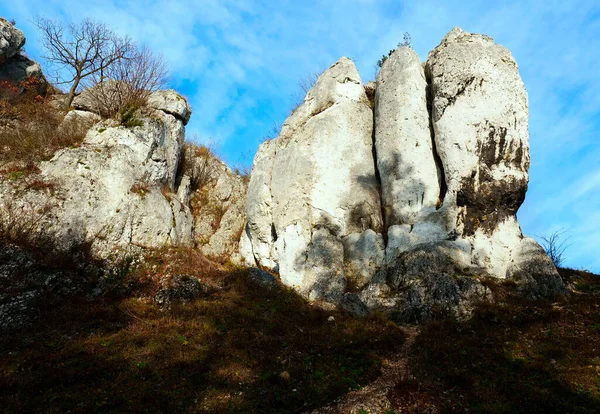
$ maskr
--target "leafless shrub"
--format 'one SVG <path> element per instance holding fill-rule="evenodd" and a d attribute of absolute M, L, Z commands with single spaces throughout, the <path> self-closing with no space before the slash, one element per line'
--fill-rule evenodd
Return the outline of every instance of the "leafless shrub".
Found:
<path fill-rule="evenodd" d="M 308 93 L 316 83 L 320 75 L 323 71 L 319 72 L 313 72 L 308 74 L 304 76 L 297 82 L 298 90 L 293 96 L 293 100 L 295 104 L 292 112 L 300 106 L 303 102 L 305 98 Z"/>
<path fill-rule="evenodd" d="M 277 122 L 274 122 L 272 126 L 268 131 L 266 136 L 261 140 L 261 143 L 275 139 L 279 136 L 282 128 L 282 124 Z"/>
<path fill-rule="evenodd" d="M 558 268 L 562 267 L 564 260 L 564 254 L 566 249 L 571 245 L 567 243 L 570 237 L 565 237 L 567 230 L 561 229 L 548 234 L 538 235 L 542 246 L 556 267 Z"/>
<path fill-rule="evenodd" d="M 241 178 L 244 182 L 244 183 L 248 184 L 250 180 L 252 169 L 253 152 L 250 149 L 243 154 L 233 168 L 233 172 Z"/>
<path fill-rule="evenodd" d="M 196 145 L 187 143 L 184 148 L 178 170 L 178 176 L 186 175 L 190 178 L 191 186 L 191 190 L 195 191 L 204 187 L 214 178 L 214 170 L 212 161 L 215 157 L 213 149 L 211 149 L 211 145 Z"/>
<path fill-rule="evenodd" d="M 45 235 L 42 223 L 47 216 L 50 210 L 50 205 L 45 205 L 37 209 L 30 207 L 20 206 L 11 200 L 4 200 L 0 207 L 0 239 L 20 245 L 32 247 L 39 246 L 46 244 L 47 235 Z"/>
<path fill-rule="evenodd" d="M 302 77 L 298 83 L 298 86 L 305 96 L 316 83 L 320 75 L 320 73 L 316 72 L 314 72 Z"/>
<path fill-rule="evenodd" d="M 166 65 L 162 56 L 154 53 L 146 46 L 138 47 L 133 46 L 129 56 L 119 60 L 101 72 L 97 72 L 88 78 L 85 83 L 88 88 L 87 93 L 91 98 L 100 115 L 104 117 L 111 117 L 120 112 L 133 108 L 138 108 L 144 105 L 151 93 L 162 88 L 166 83 L 168 72 Z"/>

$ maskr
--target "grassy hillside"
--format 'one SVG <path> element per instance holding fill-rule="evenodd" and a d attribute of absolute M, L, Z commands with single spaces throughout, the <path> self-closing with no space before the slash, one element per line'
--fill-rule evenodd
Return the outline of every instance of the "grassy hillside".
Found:
<path fill-rule="evenodd" d="M 149 254 L 141 264 L 104 283 L 105 294 L 95 298 L 85 293 L 56 305 L 39 304 L 41 317 L 31 328 L 3 332 L 0 338 L 0 400 L 4 412 L 290 412 L 304 412 L 323 406 L 350 392 L 355 394 L 378 377 L 387 365 L 400 363 L 403 367 L 381 391 L 387 412 L 419 412 L 434 407 L 440 411 L 501 412 L 597 412 L 600 405 L 600 277 L 578 271 L 562 270 L 577 292 L 565 303 L 533 303 L 518 298 L 509 286 L 491 285 L 499 302 L 481 307 L 469 322 L 439 320 L 418 328 L 398 325 L 380 315 L 361 320 L 318 309 L 287 289 L 271 289 L 252 283 L 246 270 L 219 267 L 191 250 L 173 249 Z M 161 308 L 151 299 L 166 278 L 179 273 L 199 276 L 204 287 L 202 296 L 190 303 Z M 333 406 L 328 412 L 371 412 L 367 404 L 355 403 L 350 409 Z"/>

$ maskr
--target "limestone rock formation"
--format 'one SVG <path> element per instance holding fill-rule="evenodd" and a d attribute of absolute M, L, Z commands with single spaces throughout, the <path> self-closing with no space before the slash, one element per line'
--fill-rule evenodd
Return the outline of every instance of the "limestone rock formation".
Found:
<path fill-rule="evenodd" d="M 245 222 L 245 198 L 247 186 L 243 178 L 232 172 L 230 168 L 205 148 L 195 148 L 191 145 L 185 152 L 185 165 L 191 165 L 180 185 L 180 191 L 187 191 L 187 196 L 181 196 L 182 201 L 187 197 L 194 219 L 194 238 L 197 248 L 206 256 L 216 261 L 223 262 L 231 259 L 239 263 L 238 244 Z M 184 190 L 184 179 L 189 176 L 189 190 Z"/>
<path fill-rule="evenodd" d="M 528 132 L 528 104 L 527 93 L 519 75 L 516 62 L 507 49 L 494 43 L 492 39 L 486 36 L 470 34 L 454 28 L 430 54 L 426 68 L 431 81 L 432 97 L 432 121 L 434 129 L 436 148 L 442 163 L 447 185 L 442 207 L 447 217 L 447 222 L 459 235 L 473 239 L 476 261 L 480 265 L 488 267 L 497 277 L 505 277 L 508 261 L 504 260 L 507 252 L 497 249 L 485 248 L 486 240 L 497 246 L 493 235 L 502 229 L 505 244 L 512 246 L 517 244 L 522 235 L 514 218 L 517 210 L 524 200 L 528 179 L 529 155 Z"/>
<path fill-rule="evenodd" d="M 348 243 L 360 243 L 361 235 L 368 230 L 379 233 L 382 225 L 377 181 L 373 159 L 372 127 L 373 123 L 372 112 L 359 75 L 353 62 L 346 58 L 342 58 L 321 75 L 302 103 L 287 119 L 278 138 L 261 146 L 255 159 L 247 199 L 247 224 L 242 245 L 242 254 L 247 262 L 279 271 L 283 283 L 294 287 L 311 299 L 332 303 L 339 302 L 349 280 L 355 276 L 352 271 L 346 272 L 344 260 L 344 239 L 352 235 L 359 236 Z M 361 271 L 359 278 L 365 278 Z"/>
<path fill-rule="evenodd" d="M 12 23 L 5 19 L 0 17 L 0 64 L 6 60 L 16 55 L 24 45 L 26 40 L 24 33 L 20 30 L 14 27 Z"/>
<path fill-rule="evenodd" d="M 48 84 L 38 63 L 27 58 L 20 53 L 23 46 L 25 45 L 26 39 L 22 31 L 14 27 L 12 23 L 0 17 L 0 81 L 10 81 L 17 84 L 29 77 L 35 77 L 40 81 L 38 84 L 38 93 L 43 94 L 46 90 Z"/>
<path fill-rule="evenodd" d="M 399 49 L 388 58 L 379 72 L 375 96 L 375 141 L 378 167 L 382 186 L 382 197 L 385 222 L 389 224 L 414 224 L 417 214 L 423 215 L 435 210 L 439 201 L 441 177 L 438 173 L 433 149 L 432 134 L 427 106 L 427 81 L 419 58 L 414 50 L 405 47 Z"/>
<path fill-rule="evenodd" d="M 261 146 L 255 159 L 247 197 L 247 224 L 240 243 L 241 254 L 247 263 L 279 271 L 281 281 L 309 298 L 336 304 L 350 312 L 363 315 L 365 310 L 384 309 L 408 321 L 422 321 L 439 310 L 467 317 L 475 302 L 490 299 L 491 293 L 481 282 L 482 277 L 513 278 L 532 297 L 548 297 L 567 292 L 559 274 L 534 239 L 524 238 L 515 216 L 527 190 L 529 161 L 527 94 L 511 52 L 486 36 L 467 33 L 458 28 L 451 31 L 431 53 L 424 66 L 411 48 L 400 47 L 384 62 L 375 84 L 363 86 L 352 62 L 343 58 L 321 75 L 301 106 L 288 118 L 279 137 Z M 368 103 L 374 95 L 374 109 Z"/>
<path fill-rule="evenodd" d="M 2 188 L 2 199 L 18 203 L 20 210 L 29 212 L 44 211 L 38 227 L 43 232 L 51 235 L 58 250 L 68 250 L 74 245 L 89 244 L 95 257 L 108 257 L 117 249 L 161 247 L 168 244 L 177 245 L 193 245 L 193 219 L 188 204 L 178 199 L 176 181 L 180 156 L 183 149 L 185 132 L 183 121 L 168 113 L 147 107 L 136 113 L 141 125 L 128 128 L 111 119 L 96 123 L 88 132 L 81 147 L 60 149 L 51 160 L 40 164 L 41 180 L 52 185 L 51 193 L 31 189 L 27 191 Z M 13 195 L 13 191 L 18 191 L 18 198 Z"/>
<path fill-rule="evenodd" d="M 192 112 L 186 100 L 174 90 L 160 90 L 151 94 L 148 99 L 148 106 L 174 116 L 176 118 L 182 121 L 185 125 L 189 122 Z"/>

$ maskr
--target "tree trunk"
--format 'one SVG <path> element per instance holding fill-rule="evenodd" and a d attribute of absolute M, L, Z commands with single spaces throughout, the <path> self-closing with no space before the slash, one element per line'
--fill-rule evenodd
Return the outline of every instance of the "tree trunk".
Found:
<path fill-rule="evenodd" d="M 75 95 L 76 90 L 80 82 L 81 78 L 77 76 L 74 81 L 72 86 L 71 87 L 66 100 L 64 104 L 65 109 L 68 109 L 71 105 Z"/>

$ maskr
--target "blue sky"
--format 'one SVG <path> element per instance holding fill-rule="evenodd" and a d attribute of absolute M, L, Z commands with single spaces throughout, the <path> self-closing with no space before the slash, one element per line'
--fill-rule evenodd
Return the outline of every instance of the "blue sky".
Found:
<path fill-rule="evenodd" d="M 308 1 L 198 0 L 142 1 L 0 0 L 0 16 L 15 20 L 28 38 L 26 51 L 44 66 L 36 28 L 29 22 L 37 16 L 76 22 L 88 17 L 105 22 L 115 30 L 164 54 L 172 72 L 171 86 L 187 96 L 195 112 L 188 126 L 188 136 L 202 143 L 212 142 L 221 156 L 232 166 L 250 165 L 259 144 L 275 125 L 283 122 L 298 99 L 298 82 L 303 76 L 323 70 L 343 55 L 355 60 L 364 82 L 373 78 L 375 61 L 400 41 L 404 32 L 411 33 L 413 47 L 423 60 L 452 27 L 459 26 L 468 31 L 487 34 L 511 50 L 517 61 L 530 98 L 530 135 L 532 162 L 529 191 L 518 216 L 525 234 L 535 235 L 566 228 L 572 245 L 566 252 L 568 265 L 600 272 L 600 54 L 600 0 L 580 1 L 425 1 L 348 0 Z"/>

